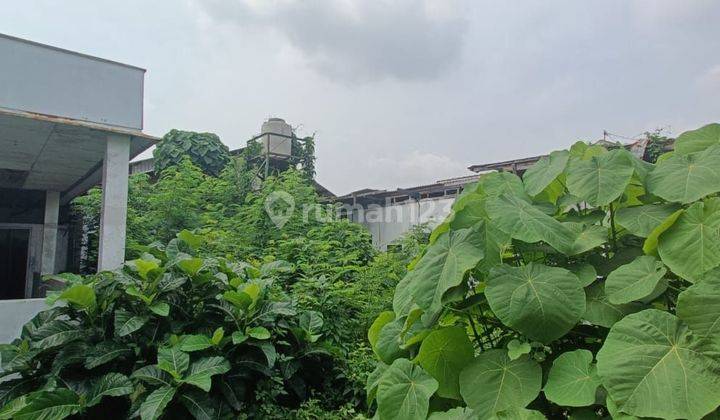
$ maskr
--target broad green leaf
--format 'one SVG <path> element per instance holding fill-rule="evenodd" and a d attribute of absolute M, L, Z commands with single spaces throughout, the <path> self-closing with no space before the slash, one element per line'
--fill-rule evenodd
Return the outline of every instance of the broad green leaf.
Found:
<path fill-rule="evenodd" d="M 406 351 L 401 348 L 400 343 L 400 339 L 404 324 L 404 318 L 398 318 L 386 324 L 380 329 L 374 349 L 376 354 L 384 362 L 390 364 L 397 358 L 405 355 Z"/>
<path fill-rule="evenodd" d="M 507 343 L 508 356 L 511 360 L 515 360 L 526 354 L 529 354 L 531 351 L 531 347 L 529 343 L 525 342 L 521 342 L 516 339 L 514 339 Z"/>
<path fill-rule="evenodd" d="M 165 386 L 157 389 L 147 396 L 143 403 L 140 406 L 139 412 L 142 420 L 155 420 L 161 417 L 165 408 L 173 398 L 176 392 L 175 388 Z"/>
<path fill-rule="evenodd" d="M 606 407 L 610 416 L 614 420 L 639 420 L 638 417 L 629 415 L 621 412 L 618 410 L 617 405 L 608 395 L 606 398 Z M 707 418 L 702 420 L 708 420 Z"/>
<path fill-rule="evenodd" d="M 560 252 L 566 253 L 571 251 L 576 238 L 571 230 L 555 219 L 523 200 L 513 196 L 507 195 L 488 201 L 487 208 L 492 220 L 491 224 L 509 234 L 514 238 L 529 243 L 544 241 Z"/>
<path fill-rule="evenodd" d="M 87 369 L 92 369 L 114 360 L 121 356 L 128 355 L 132 352 L 127 346 L 111 341 L 105 341 L 98 344 L 86 358 L 84 364 Z"/>
<path fill-rule="evenodd" d="M 250 337 L 260 340 L 265 340 L 270 338 L 271 337 L 271 333 L 270 332 L 267 328 L 259 326 L 260 327 L 253 327 L 249 328 L 246 330 L 246 334 Z"/>
<path fill-rule="evenodd" d="M 389 366 L 384 363 L 380 361 L 376 364 L 376 368 L 369 374 L 367 379 L 365 388 L 367 397 L 366 401 L 369 407 L 375 399 L 377 394 L 377 390 L 380 380 L 382 376 Z"/>
<path fill-rule="evenodd" d="M 194 276 L 202 269 L 204 262 L 201 258 L 187 258 L 177 262 L 177 265 L 182 271 L 190 276 Z"/>
<path fill-rule="evenodd" d="M 523 175 L 523 181 L 525 190 L 529 195 L 534 196 L 538 195 L 550 185 L 564 170 L 568 160 L 569 151 L 555 151 L 543 157 L 537 162 L 525 171 Z"/>
<path fill-rule="evenodd" d="M 720 145 L 716 145 L 696 154 L 684 155 L 675 155 L 659 163 L 646 179 L 647 188 L 649 192 L 668 201 L 682 203 L 690 203 L 713 193 L 720 191 Z"/>
<path fill-rule="evenodd" d="M 195 335 L 185 335 L 180 337 L 179 341 L 177 345 L 179 349 L 184 352 L 191 352 L 203 350 L 213 346 L 213 344 L 209 337 L 201 334 Z"/>
<path fill-rule="evenodd" d="M 600 156 L 609 152 L 605 148 L 599 145 L 591 145 L 586 143 L 582 141 L 578 141 L 570 147 L 569 152 L 571 158 L 577 158 L 583 160 L 588 160 L 596 156 Z"/>
<path fill-rule="evenodd" d="M 708 278 L 699 283 L 692 286 L 679 294 L 677 304 L 677 316 L 688 325 L 688 326 L 696 335 L 710 337 L 716 339 L 720 337 L 720 278 L 716 277 L 712 278 Z"/>
<path fill-rule="evenodd" d="M 91 310 L 95 308 L 96 304 L 96 296 L 92 287 L 84 284 L 76 284 L 66 289 L 59 295 L 58 300 L 65 301 L 82 309 Z"/>
<path fill-rule="evenodd" d="M 678 210 L 678 206 L 673 204 L 649 204 L 647 205 L 622 208 L 617 211 L 615 215 L 615 220 L 618 225 L 624 228 L 630 233 L 643 238 L 647 238 L 653 231 L 657 227 L 672 214 Z"/>
<path fill-rule="evenodd" d="M 593 363 L 593 356 L 590 351 L 582 349 L 563 353 L 555 359 L 549 373 L 547 382 L 544 388 L 544 393 L 549 400 L 561 406 L 582 407 L 594 404 L 597 389 L 600 383 L 596 367 Z"/>
<path fill-rule="evenodd" d="M 428 420 L 477 420 L 477 417 L 472 410 L 466 407 L 457 407 L 447 411 L 441 412 L 434 412 L 429 415 Z"/>
<path fill-rule="evenodd" d="M 77 339 L 85 337 L 86 332 L 81 328 L 76 325 L 64 320 L 53 320 L 46 324 L 40 326 L 33 335 L 34 341 L 30 342 L 32 347 L 38 349 L 46 349 L 63 345 Z"/>
<path fill-rule="evenodd" d="M 211 338 L 211 343 L 216 346 L 220 344 L 224 336 L 224 331 L 223 327 L 218 327 L 214 332 Z"/>
<path fill-rule="evenodd" d="M 627 316 L 613 326 L 597 356 L 598 370 L 604 387 L 622 412 L 641 417 L 682 418 L 698 419 L 715 409 L 720 403 L 720 361 L 718 357 L 720 350 L 717 345 L 708 340 L 695 337 L 679 319 L 669 313 L 653 309 L 650 309 Z"/>
<path fill-rule="evenodd" d="M 9 420 L 14 418 L 15 414 L 22 410 L 23 408 L 27 406 L 26 395 L 23 395 L 10 401 L 6 404 L 0 408 L 0 420 Z"/>
<path fill-rule="evenodd" d="M 585 312 L 585 294 L 577 277 L 571 272 L 562 268 L 545 266 L 540 264 L 531 263 L 517 268 L 506 265 L 499 266 L 492 270 L 485 291 L 490 307 L 498 318 L 506 325 L 522 333 L 529 338 L 546 343 L 561 337 L 574 327 Z"/>
<path fill-rule="evenodd" d="M 193 385 L 198 387 L 206 392 L 209 392 L 212 384 L 212 376 L 225 373 L 230 370 L 230 363 L 223 357 L 216 356 L 203 358 L 192 364 L 192 365 L 188 374 L 182 382 Z"/>
<path fill-rule="evenodd" d="M 575 239 L 570 249 L 564 253 L 568 255 L 577 255 L 589 251 L 602 245 L 608 241 L 608 229 L 604 227 L 595 225 L 588 225 L 586 226 L 580 223 L 567 222 L 562 224 L 575 234 Z"/>
<path fill-rule="evenodd" d="M 132 384 L 128 377 L 122 374 L 113 372 L 105 374 L 93 383 L 86 397 L 86 406 L 90 407 L 99 404 L 104 396 L 108 396 L 115 397 L 127 395 L 132 393 L 134 389 Z"/>
<path fill-rule="evenodd" d="M 536 362 L 526 357 L 511 361 L 505 350 L 493 349 L 481 353 L 460 373 L 460 392 L 468 406 L 473 409 L 480 418 L 490 418 L 498 412 L 515 408 L 523 408 L 536 398 L 541 389 L 542 373 L 540 366 Z"/>
<path fill-rule="evenodd" d="M 710 147 L 720 144 L 720 124 L 715 123 L 704 126 L 698 129 L 684 132 L 678 136 L 674 144 L 674 149 L 677 154 L 684 155 L 703 151 Z"/>
<path fill-rule="evenodd" d="M 609 328 L 626 315 L 643 309 L 643 305 L 635 302 L 631 303 L 618 305 L 610 303 L 604 289 L 604 283 L 595 283 L 585 289 L 587 299 L 586 304 L 586 311 L 582 318 L 592 324 L 604 327 Z"/>
<path fill-rule="evenodd" d="M 78 395 L 71 390 L 62 388 L 49 391 L 38 391 L 27 395 L 26 400 L 27 405 L 13 415 L 13 419 L 18 420 L 53 420 L 66 418 L 78 412 L 81 407 Z"/>
<path fill-rule="evenodd" d="M 415 361 L 428 373 L 438 381 L 437 395 L 444 398 L 462 399 L 459 392 L 459 375 L 464 366 L 473 360 L 474 352 L 473 347 L 464 329 L 459 327 L 447 327 L 432 332 L 423 340 Z"/>
<path fill-rule="evenodd" d="M 153 302 L 149 307 L 150 310 L 154 313 L 160 316 L 165 317 L 169 315 L 170 306 L 165 302 Z"/>
<path fill-rule="evenodd" d="M 525 188 L 520 178 L 516 175 L 510 172 L 492 172 L 482 176 L 479 181 L 479 187 L 482 189 L 483 193 L 489 197 L 498 197 L 505 194 L 521 197 L 527 197 L 525 193 Z"/>
<path fill-rule="evenodd" d="M 202 236 L 193 233 L 185 229 L 176 234 L 176 237 L 186 243 L 191 249 L 196 250 L 201 246 L 204 240 Z"/>
<path fill-rule="evenodd" d="M 317 341 L 322 335 L 322 329 L 324 322 L 322 314 L 316 311 L 305 311 L 300 314 L 299 319 L 299 325 L 305 332 L 309 341 L 313 343 Z"/>
<path fill-rule="evenodd" d="M 249 337 L 244 333 L 240 331 L 234 331 L 231 337 L 233 344 L 237 345 L 242 343 L 248 339 Z"/>
<path fill-rule="evenodd" d="M 634 172 L 634 167 L 629 152 L 623 149 L 618 149 L 584 160 L 574 158 L 569 160 L 567 175 L 567 186 L 571 194 L 581 198 L 592 206 L 602 206 L 607 205 L 615 200 L 623 194 Z"/>
<path fill-rule="evenodd" d="M 173 377 L 178 378 L 186 371 L 189 365 L 189 355 L 175 347 L 159 348 L 157 357 L 158 361 L 157 365 L 160 369 L 170 373 Z"/>
<path fill-rule="evenodd" d="M 380 420 L 414 420 L 427 418 L 430 397 L 438 389 L 438 383 L 420 367 L 405 359 L 397 359 L 388 368 L 382 376 L 378 385 L 377 399 L 378 403 L 378 412 Z"/>
<path fill-rule="evenodd" d="M 259 348 L 262 351 L 266 358 L 268 367 L 271 368 L 273 367 L 277 359 L 277 351 L 271 341 L 261 341 L 259 342 L 250 342 L 249 345 Z"/>
<path fill-rule="evenodd" d="M 683 278 L 693 282 L 701 279 L 702 275 L 720 264 L 720 199 L 712 199 L 705 202 L 697 202 L 685 210 L 670 227 L 659 236 L 658 247 L 658 252 L 662 260 L 674 273 Z"/>
<path fill-rule="evenodd" d="M 477 265 L 484 255 L 484 244 L 476 228 L 471 228 L 447 232 L 441 235 L 433 245 L 428 247 L 427 251 L 417 264 L 413 270 L 409 272 L 401 282 L 403 286 L 398 285 L 393 302 L 396 315 L 400 317 L 408 314 L 413 302 L 426 312 L 434 313 L 442 307 L 442 298 L 445 292 L 461 283 L 466 273 Z"/>
<path fill-rule="evenodd" d="M 661 282 L 666 286 L 667 282 L 664 277 L 667 271 L 662 263 L 652 256 L 640 256 L 630 263 L 622 266 L 610 273 L 607 278 L 605 284 L 605 292 L 610 302 L 614 304 L 623 304 L 635 301 L 639 301 L 653 294 L 653 293 Z"/>
<path fill-rule="evenodd" d="M 546 417 L 540 412 L 535 410 L 531 410 L 523 408 L 513 408 L 496 413 L 490 420 L 546 420 Z"/>
<path fill-rule="evenodd" d="M 155 259 L 148 260 L 142 259 L 135 259 L 137 260 L 130 261 L 131 265 L 137 270 L 138 274 L 142 279 L 147 280 L 149 272 L 159 268 L 159 260 Z"/>
<path fill-rule="evenodd" d="M 595 269 L 591 264 L 585 263 L 576 264 L 566 267 L 577 276 L 580 282 L 581 286 L 586 287 L 593 283 L 597 278 L 597 273 Z"/>
<path fill-rule="evenodd" d="M 216 415 L 217 410 L 212 400 L 207 393 L 199 392 L 193 392 L 183 392 L 178 398 L 179 400 L 196 420 L 212 420 L 218 418 Z"/>
<path fill-rule="evenodd" d="M 374 349 L 377 343 L 380 332 L 383 327 L 387 324 L 391 322 L 395 319 L 395 314 L 391 311 L 385 311 L 380 313 L 372 324 L 368 331 L 368 340 L 372 348 Z"/>
<path fill-rule="evenodd" d="M 144 367 L 140 368 L 132 373 L 131 377 L 147 383 L 154 386 L 172 386 L 172 377 L 166 372 L 160 369 L 154 365 L 149 365 Z"/>
<path fill-rule="evenodd" d="M 235 306 L 241 309 L 246 310 L 253 304 L 253 300 L 247 293 L 231 290 L 223 293 L 223 299 L 229 302 Z"/>
<path fill-rule="evenodd" d="M 657 249 L 659 240 L 659 236 L 672 226 L 680 215 L 684 213 L 684 209 L 680 209 L 670 215 L 665 219 L 657 226 L 652 230 L 646 239 L 643 245 L 643 252 L 646 254 L 657 254 Z"/>
<path fill-rule="evenodd" d="M 114 324 L 115 332 L 115 336 L 120 337 L 126 336 L 142 328 L 148 320 L 149 317 L 137 315 L 121 309 L 115 311 Z"/>

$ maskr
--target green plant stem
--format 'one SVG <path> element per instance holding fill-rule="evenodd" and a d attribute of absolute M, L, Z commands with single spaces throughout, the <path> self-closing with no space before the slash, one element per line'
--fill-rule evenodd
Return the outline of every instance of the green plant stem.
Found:
<path fill-rule="evenodd" d="M 614 207 L 612 201 L 609 205 L 610 216 L 611 230 L 612 243 L 613 251 L 617 253 L 617 243 L 616 230 L 614 218 Z"/>
<path fill-rule="evenodd" d="M 469 320 L 472 331 L 476 342 L 482 351 L 484 351 L 484 347 L 482 343 L 482 341 L 477 331 L 475 323 L 473 319 L 470 314 L 466 314 L 468 320 Z"/>

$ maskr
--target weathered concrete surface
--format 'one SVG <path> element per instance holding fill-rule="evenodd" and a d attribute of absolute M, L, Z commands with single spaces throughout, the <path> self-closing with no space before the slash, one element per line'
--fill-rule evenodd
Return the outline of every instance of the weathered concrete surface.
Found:
<path fill-rule="evenodd" d="M 47 191 L 46 194 L 43 233 L 43 239 L 41 265 L 41 274 L 55 274 L 55 263 L 57 251 L 58 229 L 60 193 L 57 191 Z"/>
<path fill-rule="evenodd" d="M 29 321 L 39 312 L 49 308 L 44 299 L 19 299 L 17 300 L 4 300 L 0 301 L 0 343 L 9 343 L 20 335 L 23 325 Z"/>
<path fill-rule="evenodd" d="M 100 229 L 98 267 L 98 271 L 113 270 L 123 265 L 125 253 L 128 183 L 129 160 L 130 152 L 130 138 L 127 136 L 110 134 L 107 140 L 105 157 L 103 165 L 102 198 Z"/>

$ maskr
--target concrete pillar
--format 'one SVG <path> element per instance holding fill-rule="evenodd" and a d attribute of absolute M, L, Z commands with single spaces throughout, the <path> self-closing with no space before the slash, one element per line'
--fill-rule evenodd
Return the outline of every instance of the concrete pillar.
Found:
<path fill-rule="evenodd" d="M 111 270 L 121 267 L 124 261 L 126 234 L 126 228 L 130 142 L 129 136 L 114 134 L 110 134 L 107 139 L 105 157 L 103 164 L 102 189 L 102 202 L 99 239 L 98 271 Z"/>
<path fill-rule="evenodd" d="M 57 242 L 59 214 L 60 193 L 57 191 L 47 191 L 46 194 L 43 233 L 41 261 L 41 275 L 55 274 L 55 262 Z"/>

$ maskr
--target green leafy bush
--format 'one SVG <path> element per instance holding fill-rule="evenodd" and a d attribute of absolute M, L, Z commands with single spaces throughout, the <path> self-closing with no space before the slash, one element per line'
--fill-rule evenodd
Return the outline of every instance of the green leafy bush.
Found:
<path fill-rule="evenodd" d="M 156 148 L 154 154 L 155 173 L 160 173 L 167 168 L 180 163 L 185 157 L 189 157 L 192 162 L 207 174 L 213 176 L 218 176 L 230 161 L 229 149 L 220 140 L 218 136 L 212 133 L 200 133 L 173 129 L 165 135 Z"/>
<path fill-rule="evenodd" d="M 3 381 L 0 385 L 0 418 L 33 419 L 58 419 L 73 415 L 89 418 L 104 416 L 123 418 L 139 415 L 141 419 L 174 418 L 234 418 L 240 413 L 255 418 L 265 416 L 264 409 L 292 412 L 313 395 L 332 392 L 323 388 L 334 368 L 333 359 L 322 344 L 325 321 L 320 313 L 298 309 L 295 303 L 275 281 L 277 275 L 289 269 L 287 263 L 276 261 L 260 266 L 218 258 L 194 256 L 203 245 L 203 238 L 183 230 L 168 246 L 148 245 L 140 258 L 127 262 L 122 270 L 89 276 L 61 275 L 53 278 L 65 283 L 65 288 L 47 298 L 58 305 L 40 313 L 24 327 L 20 339 L 0 347 Z"/>
<path fill-rule="evenodd" d="M 391 311 L 380 313 L 367 334 L 379 362 L 367 382 L 368 400 L 376 402 L 379 419 L 604 418 L 680 418 L 699 419 L 715 411 L 720 404 L 720 196 L 720 125 L 713 124 L 680 135 L 673 152 L 660 156 L 655 165 L 639 160 L 623 148 L 611 150 L 578 142 L 567 151 L 554 152 L 527 170 L 522 180 L 512 173 L 487 173 L 454 202 L 452 214 L 431 235 L 429 246 L 396 287 Z"/>

